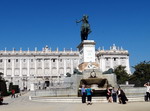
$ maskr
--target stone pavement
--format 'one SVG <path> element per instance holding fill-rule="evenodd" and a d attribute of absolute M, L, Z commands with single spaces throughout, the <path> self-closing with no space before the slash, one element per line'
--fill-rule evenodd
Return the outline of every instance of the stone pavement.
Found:
<path fill-rule="evenodd" d="M 4 98 L 4 103 L 8 103 L 8 105 L 0 105 L 0 111 L 150 111 L 150 102 L 130 102 L 124 105 L 116 103 L 93 103 L 92 105 L 88 105 L 80 103 L 59 103 L 39 102 L 29 101 L 29 95 L 28 93 L 23 95 L 18 97 L 19 98 L 12 98 L 8 97 Z"/>

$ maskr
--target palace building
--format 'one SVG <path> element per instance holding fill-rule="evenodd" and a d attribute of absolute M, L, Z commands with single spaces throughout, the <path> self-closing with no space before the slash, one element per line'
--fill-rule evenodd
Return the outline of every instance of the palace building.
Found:
<path fill-rule="evenodd" d="M 34 51 L 29 50 L 25 51 L 23 51 L 20 47 L 20 50 L 18 51 L 14 49 L 11 51 L 4 50 L 0 51 L 0 72 L 2 72 L 4 77 L 8 82 L 8 83 L 13 82 L 13 84 L 18 85 L 21 89 L 21 90 L 25 88 L 30 89 L 30 84 L 33 83 L 39 84 L 47 80 L 52 81 L 57 83 L 58 81 L 60 82 L 62 77 L 65 77 L 67 73 L 73 74 L 75 68 L 77 68 L 80 63 L 80 60 L 79 51 L 73 51 L 72 49 L 68 50 L 59 51 L 58 48 L 54 51 L 53 51 L 47 46 L 44 48 L 40 51 L 38 51 L 36 47 Z M 102 72 L 106 71 L 111 68 L 113 69 L 119 65 L 126 66 L 126 70 L 130 75 L 131 71 L 130 73 L 129 55 L 128 50 L 124 50 L 123 48 L 116 47 L 113 43 L 113 47 L 112 45 L 109 50 L 104 50 L 104 48 L 99 48 L 99 49 L 95 51 L 95 60 L 96 62 L 99 66 L 99 70 Z"/>

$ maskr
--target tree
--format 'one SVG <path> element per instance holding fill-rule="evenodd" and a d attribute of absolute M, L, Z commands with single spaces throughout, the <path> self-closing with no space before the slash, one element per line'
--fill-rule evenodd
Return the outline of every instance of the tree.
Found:
<path fill-rule="evenodd" d="M 129 75 L 126 71 L 125 68 L 127 67 L 123 66 L 120 65 L 114 69 L 114 73 L 116 74 L 117 79 L 117 83 L 120 84 L 124 84 L 126 80 L 127 82 L 129 79 Z"/>
<path fill-rule="evenodd" d="M 7 96 L 7 91 L 6 82 L 2 76 L 3 74 L 4 73 L 0 72 L 0 91 L 3 93 L 1 94 L 5 96 L 6 94 Z"/>
<path fill-rule="evenodd" d="M 135 70 L 133 74 L 130 78 L 130 83 L 134 83 L 136 87 L 137 86 L 143 86 L 143 84 L 149 81 L 150 83 L 150 61 L 146 62 L 147 61 L 142 61 L 144 62 L 141 62 L 133 67 Z"/>

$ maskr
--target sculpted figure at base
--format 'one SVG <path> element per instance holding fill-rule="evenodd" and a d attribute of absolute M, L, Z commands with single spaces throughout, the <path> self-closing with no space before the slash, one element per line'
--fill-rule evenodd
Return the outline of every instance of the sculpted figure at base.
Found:
<path fill-rule="evenodd" d="M 88 16 L 87 15 L 83 15 L 83 18 L 80 20 L 75 22 L 78 23 L 82 22 L 81 31 L 81 41 L 89 39 L 88 38 L 88 34 L 91 33 L 90 25 L 88 21 Z"/>

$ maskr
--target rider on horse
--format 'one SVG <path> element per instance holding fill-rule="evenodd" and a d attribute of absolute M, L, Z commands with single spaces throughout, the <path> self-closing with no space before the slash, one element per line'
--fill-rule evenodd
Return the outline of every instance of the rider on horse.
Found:
<path fill-rule="evenodd" d="M 80 21 L 76 21 L 76 23 L 80 23 L 82 20 L 81 33 L 81 40 L 84 41 L 82 40 L 87 40 L 88 34 L 91 33 L 90 24 L 89 26 L 88 17 L 87 15 L 83 15 L 83 17 Z"/>

